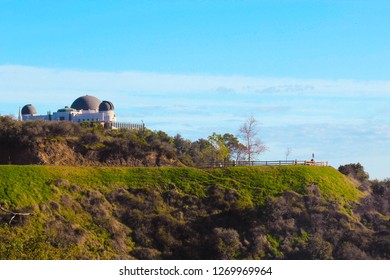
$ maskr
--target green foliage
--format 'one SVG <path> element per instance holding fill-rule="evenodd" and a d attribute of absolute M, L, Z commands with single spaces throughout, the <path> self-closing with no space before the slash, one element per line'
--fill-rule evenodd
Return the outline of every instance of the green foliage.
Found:
<path fill-rule="evenodd" d="M 329 240 L 311 239 L 312 231 L 308 228 L 305 216 L 308 211 L 322 211 L 334 200 L 346 204 L 357 200 L 360 194 L 353 184 L 333 169 L 317 167 L 241 167 L 221 169 L 169 168 L 71 167 L 39 166 L 0 166 L 0 201 L 3 207 L 16 212 L 32 212 L 34 216 L 16 217 L 9 226 L 10 214 L 0 212 L 0 238 L 3 244 L 0 248 L 0 259 L 124 259 L 133 258 L 156 259 L 192 259 L 293 258 L 297 256 L 295 249 L 314 258 L 329 257 Z M 305 187 L 308 183 L 316 180 L 321 190 Z M 332 190 L 326 183 L 333 179 L 335 185 Z M 352 221 L 344 213 L 346 225 Z M 325 221 L 314 225 L 320 229 Z M 286 235 L 291 237 L 282 242 Z M 345 249 L 340 254 L 347 254 Z M 383 242 L 376 238 L 377 243 Z"/>
<path fill-rule="evenodd" d="M 369 176 L 367 172 L 365 172 L 364 168 L 360 163 L 354 164 L 350 163 L 352 164 L 343 165 L 338 168 L 339 171 L 343 174 L 350 176 L 355 179 L 361 182 L 363 182 L 366 180 L 368 180 Z"/>
<path fill-rule="evenodd" d="M 241 143 L 239 142 L 238 138 L 231 134 L 227 133 L 226 132 L 223 136 L 223 138 L 226 144 L 226 146 L 229 150 L 230 154 L 230 159 L 235 161 L 244 160 L 245 156 L 246 147 Z"/>
<path fill-rule="evenodd" d="M 0 117 L 0 164 L 39 164 L 72 165 L 125 166 L 198 166 L 204 163 L 229 161 L 242 159 L 246 149 L 235 136 L 227 133 L 223 135 L 214 133 L 206 139 L 199 139 L 193 142 L 182 138 L 178 133 L 174 138 L 162 131 L 152 131 L 147 129 L 137 130 L 120 129 L 116 130 L 106 129 L 99 123 L 83 122 L 84 123 L 32 121 L 19 122 L 9 117 Z"/>
<path fill-rule="evenodd" d="M 8 117 L 0 117 L 0 164 L 43 164 L 66 165 L 99 165 L 132 166 L 171 166 L 182 165 L 177 159 L 173 138 L 161 131 L 155 132 L 146 129 L 142 130 L 114 130 L 106 129 L 98 123 L 47 122 L 43 121 L 32 121 L 18 122 Z"/>
<path fill-rule="evenodd" d="M 240 185 L 239 189 L 247 191 L 251 193 L 252 199 L 256 204 L 262 204 L 268 196 L 277 196 L 285 190 L 292 190 L 302 194 L 304 187 L 310 184 L 314 183 L 321 186 L 322 193 L 326 198 L 347 204 L 352 201 L 356 201 L 363 195 L 357 189 L 355 185 L 348 179 L 331 167 L 316 167 L 312 168 L 309 166 L 266 166 L 264 167 L 237 167 L 222 169 L 217 169 L 213 171 L 214 175 L 223 178 L 228 182 L 224 183 L 234 185 L 235 182 Z"/>
<path fill-rule="evenodd" d="M 211 136 L 208 137 L 208 140 L 211 144 L 212 149 L 213 153 L 213 160 L 217 162 L 222 162 L 226 160 L 230 160 L 230 151 L 225 140 L 222 135 L 218 134 L 214 132 Z"/>

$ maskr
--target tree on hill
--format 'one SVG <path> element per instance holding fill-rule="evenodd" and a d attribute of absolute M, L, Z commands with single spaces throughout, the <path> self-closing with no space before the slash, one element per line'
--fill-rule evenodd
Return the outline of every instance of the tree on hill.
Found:
<path fill-rule="evenodd" d="M 343 173 L 345 175 L 350 176 L 355 179 L 361 182 L 362 182 L 369 179 L 369 174 L 365 171 L 363 166 L 359 163 L 355 164 L 352 163 L 350 164 L 343 165 L 338 168 L 339 172 Z"/>
<path fill-rule="evenodd" d="M 225 133 L 223 136 L 224 139 L 226 143 L 226 147 L 229 149 L 230 153 L 230 159 L 233 160 L 237 161 L 242 160 L 244 159 L 244 155 L 246 148 L 246 146 L 239 142 L 238 138 L 233 135 L 229 133 Z"/>
<path fill-rule="evenodd" d="M 287 147 L 285 152 L 286 160 L 287 162 L 289 155 L 290 157 L 291 151 L 292 153 L 292 148 L 291 147 Z"/>
<path fill-rule="evenodd" d="M 239 129 L 239 138 L 241 138 L 244 142 L 246 149 L 245 148 L 244 153 L 247 157 L 248 162 L 254 159 L 252 158 L 263 153 L 268 150 L 267 145 L 266 147 L 258 137 L 259 132 L 258 123 L 256 119 L 253 116 L 251 117 L 245 121 Z"/>
<path fill-rule="evenodd" d="M 214 132 L 211 136 L 208 137 L 208 141 L 211 143 L 215 161 L 218 162 L 228 160 L 230 159 L 230 151 L 226 144 L 226 142 L 222 135 Z"/>
<path fill-rule="evenodd" d="M 180 134 L 177 134 L 173 139 L 173 145 L 176 150 L 176 153 L 180 161 L 184 164 L 190 167 L 193 163 L 193 158 L 190 153 L 192 145 L 192 141 L 183 138 Z"/>

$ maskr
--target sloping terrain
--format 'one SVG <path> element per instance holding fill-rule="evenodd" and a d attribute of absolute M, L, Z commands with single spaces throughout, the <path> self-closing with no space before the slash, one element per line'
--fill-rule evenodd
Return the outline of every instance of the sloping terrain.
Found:
<path fill-rule="evenodd" d="M 239 259 L 300 259 L 349 258 L 352 251 L 356 258 L 387 258 L 387 249 L 380 253 L 375 246 L 386 244 L 387 232 L 377 237 L 375 230 L 362 224 L 354 210 L 363 194 L 349 178 L 330 167 L 295 166 L 273 167 L 235 167 L 222 169 L 93 167 L 41 166 L 8 166 L 0 166 L 0 203 L 4 211 L 0 211 L 0 259 Z M 29 213 L 29 216 L 15 215 L 8 212 Z"/>

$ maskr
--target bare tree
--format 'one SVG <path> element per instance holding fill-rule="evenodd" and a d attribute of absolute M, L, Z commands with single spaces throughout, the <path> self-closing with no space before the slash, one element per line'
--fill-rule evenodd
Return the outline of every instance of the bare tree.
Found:
<path fill-rule="evenodd" d="M 285 152 L 286 160 L 286 162 L 288 158 L 292 151 L 292 148 L 291 147 L 287 147 Z"/>
<path fill-rule="evenodd" d="M 239 137 L 244 140 L 244 145 L 246 146 L 245 153 L 247 155 L 248 161 L 251 161 L 253 156 L 259 155 L 260 154 L 268 150 L 268 149 L 261 141 L 258 137 L 257 137 L 259 133 L 259 129 L 257 126 L 257 120 L 252 116 L 244 122 L 244 124 L 240 127 L 239 132 Z"/>

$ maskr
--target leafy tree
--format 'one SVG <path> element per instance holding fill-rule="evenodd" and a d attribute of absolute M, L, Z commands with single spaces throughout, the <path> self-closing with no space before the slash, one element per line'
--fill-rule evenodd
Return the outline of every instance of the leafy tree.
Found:
<path fill-rule="evenodd" d="M 190 154 L 192 142 L 189 140 L 184 139 L 180 134 L 177 134 L 173 139 L 173 144 L 176 150 L 176 153 L 179 160 L 186 165 L 193 165 L 194 161 Z"/>
<path fill-rule="evenodd" d="M 214 132 L 211 136 L 208 137 L 208 141 L 212 144 L 213 149 L 211 149 L 214 155 L 214 160 L 217 162 L 228 160 L 229 160 L 230 156 L 230 151 L 226 144 L 225 140 L 222 135 L 218 134 Z"/>
<path fill-rule="evenodd" d="M 156 166 L 161 166 L 161 160 L 162 156 L 166 156 L 168 158 L 173 158 L 175 157 L 174 146 L 174 139 L 164 132 L 163 131 L 153 132 L 150 131 L 149 135 L 146 136 L 146 140 L 149 145 L 151 150 L 157 152 L 156 159 Z"/>
<path fill-rule="evenodd" d="M 214 160 L 215 149 L 209 141 L 205 139 L 202 138 L 192 143 L 190 152 L 195 164 L 198 164 L 206 162 L 213 162 Z"/>
<path fill-rule="evenodd" d="M 239 142 L 238 138 L 231 134 L 227 133 L 226 132 L 223 136 L 224 140 L 225 140 L 226 146 L 229 149 L 230 153 L 230 159 L 231 159 L 236 161 L 243 160 L 244 155 L 246 147 L 241 143 Z"/>

